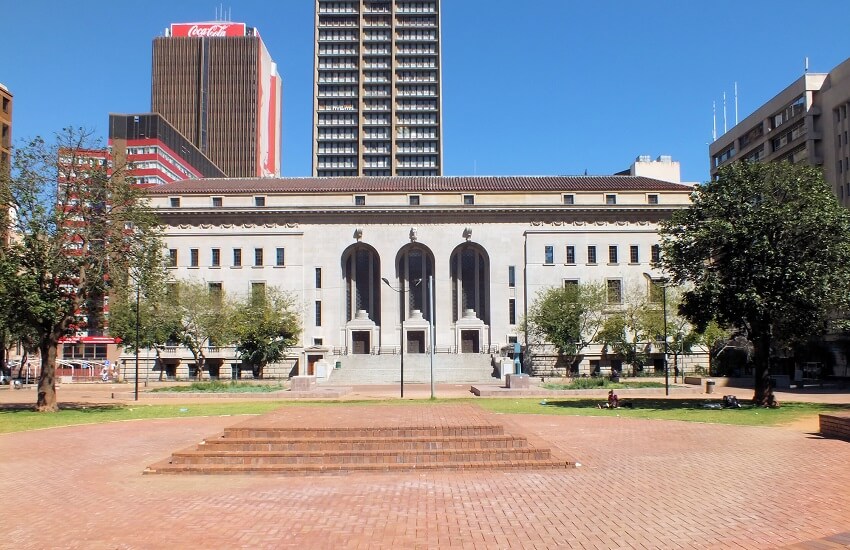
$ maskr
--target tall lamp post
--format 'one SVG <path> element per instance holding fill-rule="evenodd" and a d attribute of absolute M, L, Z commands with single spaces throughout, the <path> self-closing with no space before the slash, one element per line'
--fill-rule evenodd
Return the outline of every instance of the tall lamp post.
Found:
<path fill-rule="evenodd" d="M 405 309 L 400 302 L 400 316 L 401 328 L 400 349 L 401 353 L 400 360 L 400 396 L 403 400 L 404 394 L 404 356 L 405 348 L 404 343 L 405 338 L 404 329 L 404 323 Z M 403 297 L 409 292 L 409 289 L 394 288 L 386 277 L 382 277 L 382 281 L 392 290 L 398 293 Z M 421 279 L 419 279 L 414 282 L 415 286 L 421 284 Z M 432 395 L 433 393 L 433 385 L 432 387 Z"/>
<path fill-rule="evenodd" d="M 429 275 L 428 280 L 428 291 L 430 308 L 429 323 L 429 347 L 430 355 L 429 359 L 430 363 L 430 398 L 435 399 L 434 380 L 434 366 L 435 328 L 433 320 L 435 307 L 434 300 L 433 275 Z"/>
<path fill-rule="evenodd" d="M 664 346 L 664 363 L 665 385 L 665 395 L 669 397 L 669 374 L 668 357 L 669 349 L 667 329 L 667 288 L 669 281 L 669 279 L 665 277 L 653 278 L 650 274 L 645 272 L 644 276 L 649 280 L 651 284 L 656 284 L 662 287 L 663 320 Z"/>
<path fill-rule="evenodd" d="M 137 280 L 136 291 L 135 332 L 135 365 L 134 388 L 134 400 L 138 402 L 139 396 L 139 353 L 140 331 L 140 284 Z"/>

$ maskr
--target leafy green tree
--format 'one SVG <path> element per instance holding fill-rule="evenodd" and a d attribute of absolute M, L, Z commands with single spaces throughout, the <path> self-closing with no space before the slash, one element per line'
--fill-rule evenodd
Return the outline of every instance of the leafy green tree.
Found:
<path fill-rule="evenodd" d="M 575 363 L 581 353 L 595 338 L 602 325 L 606 303 L 606 291 L 603 283 L 582 283 L 548 288 L 540 291 L 530 308 L 524 323 L 524 329 L 530 341 L 538 344 L 549 343 L 555 346 L 570 367 Z"/>
<path fill-rule="evenodd" d="M 59 133 L 52 144 L 39 137 L 15 150 L 10 173 L 0 173 L 0 185 L 13 213 L 7 219 L 11 241 L 0 259 L 0 315 L 12 333 L 35 335 L 41 363 L 36 409 L 40 411 L 57 411 L 55 368 L 60 338 L 82 327 L 97 334 L 102 328 L 104 298 L 112 288 L 115 274 L 126 273 L 133 269 L 138 249 L 157 237 L 154 218 L 144 203 L 142 190 L 134 186 L 119 163 L 109 167 L 85 130 L 68 128 Z"/>
<path fill-rule="evenodd" d="M 754 402 L 760 406 L 774 403 L 769 377 L 771 354 L 824 331 L 829 313 L 847 310 L 850 282 L 850 213 L 839 206 L 818 169 L 785 163 L 757 163 L 737 162 L 721 169 L 716 180 L 696 188 L 689 208 L 676 212 L 662 227 L 662 266 L 676 284 L 689 284 L 679 311 L 701 330 L 711 321 L 741 330 L 754 345 L 755 383 Z"/>
<path fill-rule="evenodd" d="M 296 344 L 301 331 L 300 318 L 295 301 L 291 296 L 275 288 L 269 288 L 251 295 L 237 303 L 234 321 L 235 340 L 238 353 L 243 361 L 252 367 L 255 376 L 262 379 L 265 366 L 282 360 L 287 350 Z"/>
<path fill-rule="evenodd" d="M 136 270 L 127 274 L 118 281 L 110 298 L 109 330 L 111 335 L 121 338 L 125 350 L 136 353 L 137 318 L 138 328 L 139 349 L 154 349 L 157 364 L 161 364 L 161 352 L 167 343 L 175 339 L 179 329 L 180 320 L 177 307 L 168 297 L 168 273 L 163 261 L 162 250 L 158 242 L 151 242 L 149 246 L 141 251 L 140 260 Z M 165 371 L 161 367 L 159 376 L 161 380 Z"/>
<path fill-rule="evenodd" d="M 208 348 L 232 344 L 235 338 L 234 321 L 236 316 L 234 304 L 219 287 L 211 286 L 204 282 L 183 280 L 170 285 L 167 298 L 176 307 L 176 337 L 193 355 L 197 369 L 197 379 L 202 379 L 206 360 L 206 352 Z"/>
<path fill-rule="evenodd" d="M 609 349 L 613 353 L 620 356 L 623 362 L 632 366 L 633 374 L 643 369 L 649 359 L 648 347 L 650 342 L 655 336 L 663 333 L 663 319 L 660 308 L 654 308 L 641 293 L 633 292 L 626 296 L 623 304 L 608 313 L 599 332 L 596 337 L 596 341 Z"/>

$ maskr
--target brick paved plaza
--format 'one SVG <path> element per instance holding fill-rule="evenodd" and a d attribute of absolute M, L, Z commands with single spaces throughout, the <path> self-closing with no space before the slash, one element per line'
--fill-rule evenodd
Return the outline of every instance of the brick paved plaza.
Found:
<path fill-rule="evenodd" d="M 0 547 L 7 548 L 422 548 L 768 548 L 799 544 L 797 548 L 834 548 L 850 542 L 850 442 L 827 440 L 796 429 L 731 426 L 599 417 L 480 414 L 578 461 L 582 467 L 559 471 L 462 473 L 456 472 L 366 473 L 299 477 L 172 475 L 141 475 L 146 466 L 246 419 L 242 417 L 189 418 L 109 423 L 0 435 L 0 492 L 4 506 Z M 345 416 L 357 422 L 381 421 L 381 405 L 324 407 L 333 417 Z"/>

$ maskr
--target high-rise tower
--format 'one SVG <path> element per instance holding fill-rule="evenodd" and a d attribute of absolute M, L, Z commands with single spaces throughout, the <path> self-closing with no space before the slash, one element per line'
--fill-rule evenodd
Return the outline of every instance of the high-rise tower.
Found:
<path fill-rule="evenodd" d="M 202 23 L 172 24 L 163 37 L 154 38 L 153 46 L 151 110 L 160 114 L 230 177 L 257 177 L 280 176 L 280 162 L 281 78 L 257 30 L 242 23 L 217 21 Z"/>
<path fill-rule="evenodd" d="M 315 0 L 314 113 L 312 174 L 316 176 L 442 175 L 440 12 L 440 0 Z"/>

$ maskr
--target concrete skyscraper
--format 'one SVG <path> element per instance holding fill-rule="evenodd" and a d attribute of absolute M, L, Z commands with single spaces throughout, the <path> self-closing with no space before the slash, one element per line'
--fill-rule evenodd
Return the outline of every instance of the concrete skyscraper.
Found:
<path fill-rule="evenodd" d="M 341 1 L 315 0 L 314 108 L 312 172 L 314 176 L 427 176 L 442 175 L 440 0 L 355 0 Z"/>
<path fill-rule="evenodd" d="M 172 24 L 163 37 L 155 38 L 153 42 L 151 110 L 161 115 L 230 177 L 263 177 L 280 176 L 280 162 L 281 80 L 276 67 L 256 29 L 239 22 L 217 21 L 204 23 Z"/>

